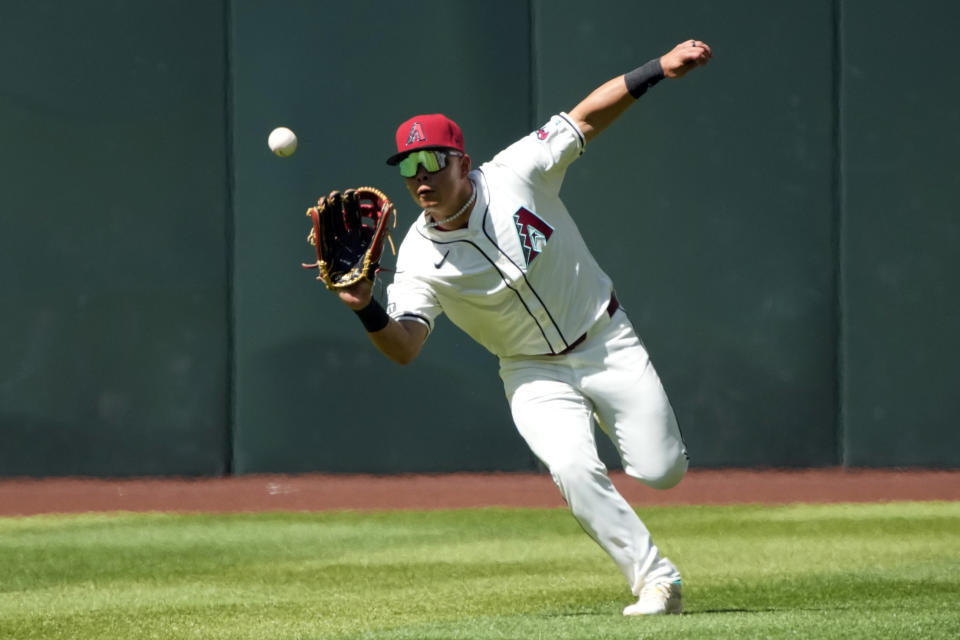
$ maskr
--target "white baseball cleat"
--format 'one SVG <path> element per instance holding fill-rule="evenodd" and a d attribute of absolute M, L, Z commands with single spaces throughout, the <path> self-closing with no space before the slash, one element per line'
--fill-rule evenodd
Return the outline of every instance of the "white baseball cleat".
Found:
<path fill-rule="evenodd" d="M 641 590 L 638 601 L 634 604 L 627 606 L 623 611 L 623 615 L 628 616 L 676 614 L 682 613 L 682 585 L 680 579 L 672 582 L 657 582 L 645 585 Z"/>

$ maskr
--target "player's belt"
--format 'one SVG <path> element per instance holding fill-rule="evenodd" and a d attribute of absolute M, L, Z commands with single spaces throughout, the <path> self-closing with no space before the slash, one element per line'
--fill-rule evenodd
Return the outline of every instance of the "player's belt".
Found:
<path fill-rule="evenodd" d="M 587 339 L 588 332 L 586 332 L 578 338 L 563 350 L 564 351 L 548 355 L 553 355 L 558 356 L 567 354 L 572 351 Z M 621 306 L 616 296 L 615 292 L 612 292 L 610 300 L 606 311 L 611 318 Z"/>

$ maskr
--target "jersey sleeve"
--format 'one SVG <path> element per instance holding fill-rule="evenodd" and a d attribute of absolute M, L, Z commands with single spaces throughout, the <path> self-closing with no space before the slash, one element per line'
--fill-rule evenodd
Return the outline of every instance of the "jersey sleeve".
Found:
<path fill-rule="evenodd" d="M 422 324 L 427 328 L 428 332 L 432 332 L 436 318 L 442 313 L 442 308 L 430 287 L 415 278 L 406 276 L 399 268 L 392 283 L 387 287 L 387 306 L 386 310 L 389 316 L 398 321 L 413 321 Z"/>
<path fill-rule="evenodd" d="M 585 148 L 585 139 L 583 134 L 566 113 L 560 113 L 552 117 L 546 124 L 509 146 L 494 157 L 492 162 L 509 168 L 532 184 L 555 193 L 559 193 L 566 170 L 572 162 L 582 154 Z"/>

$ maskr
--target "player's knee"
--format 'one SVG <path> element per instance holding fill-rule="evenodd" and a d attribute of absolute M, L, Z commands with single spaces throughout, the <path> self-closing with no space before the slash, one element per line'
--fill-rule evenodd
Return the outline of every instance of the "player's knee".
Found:
<path fill-rule="evenodd" d="M 661 490 L 671 489 L 681 482 L 688 468 L 688 459 L 684 450 L 678 457 L 673 460 L 671 464 L 665 464 L 657 466 L 652 466 L 644 469 L 642 473 L 630 473 L 636 478 L 646 485 L 654 489 Z"/>
<path fill-rule="evenodd" d="M 670 469 L 668 473 L 644 481 L 646 485 L 658 490 L 666 490 L 675 487 L 684 477 L 686 470 L 686 463 L 681 467 L 677 467 Z"/>

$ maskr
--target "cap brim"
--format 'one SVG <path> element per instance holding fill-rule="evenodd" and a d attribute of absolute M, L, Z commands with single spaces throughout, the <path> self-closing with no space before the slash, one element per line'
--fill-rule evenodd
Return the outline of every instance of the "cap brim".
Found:
<path fill-rule="evenodd" d="M 386 164 L 393 166 L 398 164 L 403 158 L 411 152 L 404 152 L 402 153 L 398 153 L 391 156 L 386 160 Z"/>

